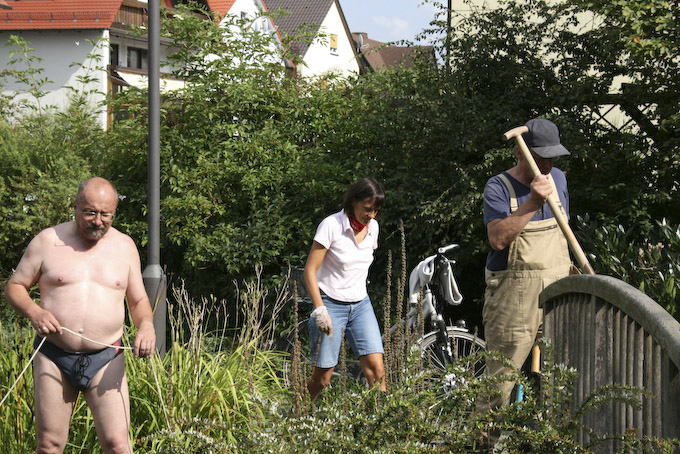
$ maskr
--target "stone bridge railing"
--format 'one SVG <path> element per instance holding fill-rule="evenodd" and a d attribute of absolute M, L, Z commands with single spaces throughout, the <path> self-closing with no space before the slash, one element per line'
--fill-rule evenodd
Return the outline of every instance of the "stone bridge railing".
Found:
<path fill-rule="evenodd" d="M 657 303 L 633 287 L 615 278 L 597 275 L 573 275 L 548 286 L 541 294 L 540 299 L 544 309 L 544 336 L 552 340 L 556 363 L 562 363 L 579 370 L 575 388 L 573 405 L 580 403 L 592 392 L 604 385 L 614 383 L 639 387 L 650 394 L 642 397 L 642 408 L 638 410 L 629 405 L 612 403 L 587 414 L 582 422 L 600 434 L 621 434 L 633 426 L 640 436 L 653 436 L 665 438 L 680 437 L 680 324 Z M 620 447 L 615 440 L 601 446 L 598 452 L 613 452 Z M 588 434 L 582 433 L 578 435 L 580 442 L 587 442 Z"/>

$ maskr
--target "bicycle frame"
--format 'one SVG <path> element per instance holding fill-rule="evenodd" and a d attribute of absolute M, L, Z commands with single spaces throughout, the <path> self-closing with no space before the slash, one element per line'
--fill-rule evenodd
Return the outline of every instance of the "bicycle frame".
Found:
<path fill-rule="evenodd" d="M 457 358 L 457 353 L 452 344 L 453 340 L 449 335 L 449 330 L 443 316 L 438 310 L 444 303 L 438 299 L 447 300 L 456 305 L 462 303 L 462 296 L 458 291 L 454 276 L 447 273 L 453 273 L 450 265 L 456 262 L 448 258 L 445 253 L 459 248 L 459 244 L 451 244 L 437 249 L 437 254 L 420 263 L 419 267 L 432 260 L 433 268 L 431 280 L 422 285 L 422 297 L 419 313 L 418 308 L 418 302 L 410 298 L 409 305 L 409 311 L 407 315 L 407 325 L 409 329 L 415 330 L 421 317 L 424 322 L 425 330 L 423 337 L 432 332 L 436 332 L 437 339 L 436 343 L 440 351 L 443 364 L 452 364 Z M 447 298 L 441 294 L 445 279 L 453 283 L 455 295 Z M 438 287 L 440 291 L 439 297 L 433 293 L 433 286 Z M 467 329 L 458 327 L 461 332 L 468 333 Z M 395 331 L 397 327 L 396 325 L 391 328 L 391 334 Z M 416 268 L 412 273 L 418 272 Z"/>

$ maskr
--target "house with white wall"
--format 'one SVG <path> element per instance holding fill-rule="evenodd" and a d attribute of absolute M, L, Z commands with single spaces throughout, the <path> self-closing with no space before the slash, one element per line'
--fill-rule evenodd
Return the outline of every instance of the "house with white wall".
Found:
<path fill-rule="evenodd" d="M 338 0 L 264 0 L 269 11 L 273 14 L 275 25 L 283 40 L 284 45 L 301 58 L 304 63 L 297 65 L 297 74 L 302 77 L 315 77 L 333 74 L 343 77 L 362 73 L 362 69 L 353 39 Z M 310 43 L 289 38 L 296 35 L 302 29 L 316 32 L 319 38 Z"/>
<path fill-rule="evenodd" d="M 95 44 L 107 39 L 123 0 L 101 0 L 96 2 L 82 1 L 45 0 L 25 1 L 6 0 L 9 8 L 0 10 L 0 66 L 4 69 L 27 69 L 26 65 L 9 66 L 10 50 L 18 50 L 18 47 L 6 45 L 11 35 L 16 35 L 27 41 L 33 50 L 30 55 L 38 59 L 30 66 L 44 70 L 37 78 L 45 78 L 45 83 L 39 88 L 47 93 L 39 101 L 41 107 L 50 106 L 64 107 L 69 98 L 68 86 L 89 92 L 90 103 L 95 107 L 103 103 L 108 87 L 108 79 L 103 69 L 109 62 L 110 51 L 108 46 Z M 8 78 L 3 83 L 3 92 L 20 92 L 29 88 Z M 94 76 L 85 88 L 80 81 L 89 76 Z M 101 120 L 105 125 L 106 113 L 100 110 Z"/>
<path fill-rule="evenodd" d="M 146 87 L 148 66 L 148 44 L 146 36 L 136 36 L 131 32 L 134 27 L 145 27 L 147 23 L 148 0 L 3 0 L 7 6 L 0 9 L 0 45 L 4 51 L 0 53 L 0 68 L 9 68 L 11 46 L 4 46 L 13 34 L 29 42 L 32 49 L 31 56 L 38 58 L 33 67 L 45 69 L 40 76 L 47 79 L 40 89 L 47 93 L 38 101 L 25 94 L 19 95 L 43 107 L 52 106 L 63 108 L 69 102 L 70 87 L 88 94 L 89 102 L 98 112 L 100 123 L 105 127 L 110 120 L 104 104 L 107 92 L 114 94 L 127 86 Z M 201 0 L 204 6 L 215 14 L 217 20 L 223 23 L 228 15 L 251 19 L 258 17 L 267 10 L 262 0 Z M 161 66 L 161 91 L 183 87 L 183 82 L 168 76 L 172 68 Z M 270 19 L 262 16 L 252 24 L 258 30 L 266 33 L 277 34 Z M 4 93 L 24 92 L 28 87 L 12 80 L 0 81 Z M 167 40 L 162 39 L 160 51 L 161 65 L 168 55 Z M 172 8 L 183 0 L 160 0 L 160 7 Z M 25 65 L 18 65 L 14 69 L 26 69 Z"/>

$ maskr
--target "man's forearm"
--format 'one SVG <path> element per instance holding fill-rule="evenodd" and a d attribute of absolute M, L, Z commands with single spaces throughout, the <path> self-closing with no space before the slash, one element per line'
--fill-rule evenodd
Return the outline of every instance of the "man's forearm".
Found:
<path fill-rule="evenodd" d="M 153 328 L 153 313 L 149 303 L 139 303 L 132 307 L 130 312 L 132 320 L 134 324 L 138 329 L 142 328 L 146 323 L 150 324 Z"/>
<path fill-rule="evenodd" d="M 505 249 L 521 232 L 527 224 L 533 217 L 537 210 L 531 211 L 521 210 L 521 208 L 506 218 L 492 221 L 487 224 L 487 231 L 489 242 L 492 248 L 499 251 Z"/>
<path fill-rule="evenodd" d="M 23 285 L 11 282 L 6 285 L 4 293 L 5 298 L 17 313 L 30 319 L 32 315 L 40 308 L 30 296 L 27 289 Z"/>

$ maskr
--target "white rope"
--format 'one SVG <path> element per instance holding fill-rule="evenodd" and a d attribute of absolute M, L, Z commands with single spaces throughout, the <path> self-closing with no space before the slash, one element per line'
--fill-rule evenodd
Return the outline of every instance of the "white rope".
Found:
<path fill-rule="evenodd" d="M 44 337 L 41 342 L 24 368 L 8 391 L 0 402 L 0 408 L 4 404 L 5 400 L 6 400 L 25 372 L 34 359 L 40 349 L 46 340 Z"/>
<path fill-rule="evenodd" d="M 109 344 L 100 342 L 89 338 L 79 333 L 77 333 L 67 328 L 62 326 L 62 330 L 66 331 L 82 338 L 83 339 L 101 346 L 114 348 L 118 349 L 129 350 L 133 350 L 133 347 L 129 347 L 114 345 Z"/>
<path fill-rule="evenodd" d="M 0 408 L 2 406 L 32 362 L 39 351 L 47 339 L 45 336 L 38 346 L 22 371 L 0 402 Z M 154 377 L 159 398 L 160 399 L 169 433 L 171 428 L 166 407 L 162 397 L 162 394 L 153 359 L 149 357 L 152 369 L 152 373 Z M 66 331 L 82 338 L 88 341 L 102 346 L 126 350 L 133 350 L 133 347 L 117 346 L 96 341 L 62 326 L 62 330 Z"/>

